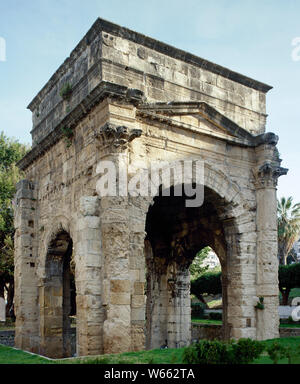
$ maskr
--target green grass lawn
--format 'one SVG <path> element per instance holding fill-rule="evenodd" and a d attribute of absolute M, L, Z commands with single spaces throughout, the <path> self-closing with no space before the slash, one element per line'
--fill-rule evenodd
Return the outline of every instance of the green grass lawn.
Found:
<path fill-rule="evenodd" d="M 195 317 L 192 317 L 192 322 L 195 323 L 203 324 L 218 325 L 222 325 L 222 321 L 221 320 L 217 320 L 203 319 Z M 300 328 L 300 323 L 288 323 L 286 324 L 280 324 L 280 328 Z"/>
<path fill-rule="evenodd" d="M 268 346 L 272 344 L 275 341 L 282 345 L 286 347 L 290 347 L 294 352 L 295 350 L 295 356 L 293 356 L 292 360 L 292 364 L 300 364 L 300 354 L 299 350 L 300 342 L 300 337 L 291 337 L 287 338 L 283 338 L 275 339 L 264 341 L 265 345 Z M 254 364 L 273 364 L 272 360 L 268 356 L 267 352 L 263 352 L 263 354 L 257 359 L 252 363 Z M 288 359 L 286 358 L 281 360 L 277 363 L 282 364 L 288 364 Z"/>
<path fill-rule="evenodd" d="M 300 328 L 300 324 L 299 322 L 297 323 L 288 323 L 280 324 L 280 328 Z"/>
<path fill-rule="evenodd" d="M 25 352 L 1 345 L 0 346 L 0 364 L 50 364 L 53 362 L 38 356 L 30 354 Z"/>
<path fill-rule="evenodd" d="M 0 364 L 180 364 L 182 360 L 183 348 L 179 349 L 174 349 L 156 350 L 135 352 L 131 352 L 119 354 L 103 355 L 95 357 L 74 358 L 59 360 L 49 360 L 39 356 L 30 354 L 16 349 L 1 345 L 0 346 Z"/>
<path fill-rule="evenodd" d="M 218 320 L 204 319 L 200 318 L 202 319 L 196 317 L 192 317 L 192 322 L 195 323 L 205 324 L 214 325 L 222 325 L 222 320 Z"/>
<path fill-rule="evenodd" d="M 8 347 L 0 345 L 0 364 L 182 364 L 182 356 L 184 349 L 174 349 L 156 350 L 135 352 L 131 352 L 120 354 L 103 355 L 95 357 L 77 358 L 62 360 L 51 361 L 39 356 L 34 355 Z M 292 337 L 263 341 L 267 346 L 276 340 L 280 345 L 289 346 L 295 351 L 300 346 L 300 337 Z M 254 364 L 272 364 L 271 360 L 265 351 L 259 359 L 255 360 Z M 300 364 L 300 354 L 298 351 L 298 355 L 293 358 L 292 363 Z M 288 359 L 284 359 L 278 362 L 283 365 L 288 363 Z"/>
<path fill-rule="evenodd" d="M 147 351 L 133 352 L 118 354 L 104 355 L 96 357 L 81 358 L 70 359 L 63 361 L 63 363 L 72 364 L 76 364 L 80 363 L 87 364 L 182 364 L 182 356 L 184 349 L 180 348 L 181 349 L 169 349 L 159 350 L 161 349 Z"/>

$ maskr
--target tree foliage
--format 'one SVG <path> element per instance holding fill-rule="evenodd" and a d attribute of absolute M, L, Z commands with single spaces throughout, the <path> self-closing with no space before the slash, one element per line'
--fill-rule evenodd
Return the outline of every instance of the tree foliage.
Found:
<path fill-rule="evenodd" d="M 2 133 L 0 133 L 0 296 L 4 297 L 4 288 L 8 289 L 7 284 L 13 287 L 13 272 L 14 268 L 13 263 L 13 239 L 14 233 L 12 200 L 15 193 L 15 186 L 22 176 L 20 170 L 16 167 L 16 163 L 25 155 L 29 148 L 15 140 L 7 137 Z"/>
<path fill-rule="evenodd" d="M 199 300 L 204 293 L 213 295 L 222 293 L 221 274 L 221 272 L 205 272 L 200 276 L 196 279 L 191 281 L 191 293 L 195 295 Z"/>
<path fill-rule="evenodd" d="M 194 259 L 192 265 L 191 263 L 190 269 L 191 279 L 193 280 L 197 278 L 206 271 L 207 271 L 208 267 L 209 266 L 202 266 L 203 262 L 208 255 L 211 249 L 210 247 L 206 247 L 204 248 L 198 252 Z"/>
<path fill-rule="evenodd" d="M 295 263 L 288 265 L 280 265 L 278 273 L 279 283 L 279 289 L 282 294 L 283 298 L 283 305 L 287 305 L 290 291 L 294 288 L 300 288 L 300 263 Z M 206 272 L 196 279 L 191 281 L 191 293 L 195 295 L 197 298 L 201 297 L 203 293 L 212 294 L 218 294 L 222 293 L 221 276 L 221 272 Z"/>
<path fill-rule="evenodd" d="M 283 305 L 288 305 L 288 300 L 290 291 L 294 288 L 300 288 L 300 263 L 294 263 L 296 264 L 286 265 L 280 265 L 278 274 L 279 280 L 279 289 L 282 295 L 283 299 Z"/>
<path fill-rule="evenodd" d="M 295 242 L 299 238 L 300 232 L 300 203 L 294 204 L 293 206 L 293 198 L 291 197 L 286 198 L 282 197 L 277 204 L 277 211 L 278 233 L 278 255 L 280 264 L 287 265 L 287 258 Z"/>

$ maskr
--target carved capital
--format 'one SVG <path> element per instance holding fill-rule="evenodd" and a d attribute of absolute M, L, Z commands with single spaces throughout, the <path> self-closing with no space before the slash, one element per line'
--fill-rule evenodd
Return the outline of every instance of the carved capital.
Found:
<path fill-rule="evenodd" d="M 288 169 L 280 167 L 280 166 L 269 162 L 265 162 L 264 164 L 253 170 L 254 178 L 254 183 L 256 187 L 257 188 L 261 188 L 276 187 L 278 182 L 278 178 L 283 175 L 287 175 Z"/>
<path fill-rule="evenodd" d="M 142 130 L 138 129 L 131 129 L 127 127 L 123 126 L 117 126 L 111 123 L 107 123 L 95 131 L 95 137 L 103 148 L 109 148 L 114 151 L 121 150 L 125 150 L 130 142 L 136 138 L 142 136 Z"/>

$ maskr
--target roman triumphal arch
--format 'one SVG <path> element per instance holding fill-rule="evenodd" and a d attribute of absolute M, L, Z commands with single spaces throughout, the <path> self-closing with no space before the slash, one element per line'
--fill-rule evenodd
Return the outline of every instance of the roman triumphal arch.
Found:
<path fill-rule="evenodd" d="M 222 268 L 223 306 L 223 335 L 225 339 L 247 337 L 259 340 L 278 337 L 278 312 L 276 189 L 278 177 L 285 174 L 276 146 L 278 139 L 273 133 L 266 133 L 266 95 L 271 87 L 195 56 L 99 18 L 82 40 L 29 105 L 33 117 L 32 150 L 18 163 L 26 176 L 17 186 L 15 202 L 15 271 L 16 347 L 54 357 L 72 356 L 71 338 L 75 331 L 69 315 L 76 313 L 76 348 L 78 356 L 156 348 L 166 343 L 170 347 L 186 346 L 191 342 L 190 285 L 189 267 L 198 250 L 209 244 L 218 254 Z M 154 163 L 183 165 L 191 164 L 190 179 L 180 178 L 171 166 L 169 183 L 166 187 L 161 169 L 152 194 L 146 180 L 136 176 L 150 169 Z M 199 188 L 203 198 L 202 204 L 193 206 L 191 192 Z M 135 193 L 129 193 L 129 180 L 137 180 Z M 264 309 L 256 309 L 260 297 L 264 297 Z M 108 163 L 114 168 L 113 173 L 102 172 Z M 201 179 L 197 178 L 197 164 L 201 166 Z"/>

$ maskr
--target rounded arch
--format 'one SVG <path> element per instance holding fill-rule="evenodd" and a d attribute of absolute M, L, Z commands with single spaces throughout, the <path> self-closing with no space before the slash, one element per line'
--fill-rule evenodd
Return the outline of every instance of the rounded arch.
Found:
<path fill-rule="evenodd" d="M 233 180 L 213 165 L 204 162 L 204 202 L 201 208 L 191 208 L 192 216 L 181 208 L 175 207 L 174 219 L 163 220 L 164 217 L 172 216 L 173 203 L 177 204 L 175 197 L 168 208 L 167 200 L 163 204 L 162 199 L 169 197 L 160 197 L 159 193 L 153 197 L 145 216 L 146 239 L 145 244 L 145 253 L 148 272 L 147 273 L 147 336 L 146 346 L 151 348 L 163 345 L 168 336 L 169 347 L 174 347 L 188 343 L 190 331 L 190 320 L 188 313 L 190 307 L 189 288 L 189 266 L 197 251 L 207 245 L 211 246 L 219 257 L 222 267 L 222 279 L 223 303 L 226 303 L 223 314 L 223 336 L 227 339 L 231 337 L 232 320 L 234 316 L 233 309 L 233 301 L 228 305 L 234 293 L 234 288 L 229 287 L 232 274 L 236 277 L 242 273 L 239 264 L 243 250 L 241 246 L 245 230 L 244 224 L 254 223 L 255 207 L 250 206 L 241 189 Z M 150 227 L 147 222 L 149 215 L 155 218 Z M 178 185 L 172 179 L 170 185 L 171 189 Z M 192 181 L 195 185 L 197 180 L 193 178 Z M 188 220 L 189 224 L 185 224 L 184 220 Z M 201 216 L 201 220 L 196 219 Z M 198 222 L 193 224 L 193 220 Z M 250 323 L 254 323 L 254 318 Z"/>
<path fill-rule="evenodd" d="M 203 178 L 205 187 L 207 187 L 216 193 L 222 198 L 224 199 L 227 204 L 226 215 L 224 218 L 235 218 L 238 224 L 240 220 L 244 221 L 251 221 L 253 217 L 253 213 L 256 209 L 256 203 L 255 206 L 247 200 L 238 184 L 234 181 L 221 170 L 214 165 L 203 160 L 204 168 L 204 176 Z M 154 199 L 160 192 L 160 185 L 156 189 L 156 193 L 149 198 L 144 197 L 140 197 L 141 206 L 145 214 L 147 214 L 150 206 L 154 204 Z M 175 187 L 177 184 L 174 179 L 174 174 L 171 173 L 170 178 L 170 183 L 165 187 Z M 191 180 L 191 184 L 197 184 L 197 181 L 195 177 L 195 163 L 193 163 L 193 176 Z M 183 164 L 183 160 L 178 162 Z M 253 203 L 256 199 L 252 199 Z"/>
<path fill-rule="evenodd" d="M 40 241 L 41 246 L 41 250 L 38 262 L 38 266 L 37 273 L 40 280 L 44 280 L 46 276 L 45 274 L 47 254 L 48 254 L 48 248 L 51 241 L 55 239 L 59 233 L 63 231 L 69 234 L 70 238 L 74 241 L 75 232 L 74 227 L 71 220 L 67 218 L 67 217 L 63 215 L 59 215 L 54 217 L 50 222 L 48 226 L 43 230 L 41 242 Z"/>
<path fill-rule="evenodd" d="M 76 280 L 73 265 L 73 256 L 74 232 L 70 220 L 61 215 L 54 218 L 44 233 L 43 246 L 39 267 L 40 287 L 39 285 L 40 321 L 41 353 L 50 357 L 70 357 L 75 353 L 74 332 L 75 328 L 71 328 L 71 315 L 76 315 Z"/>

